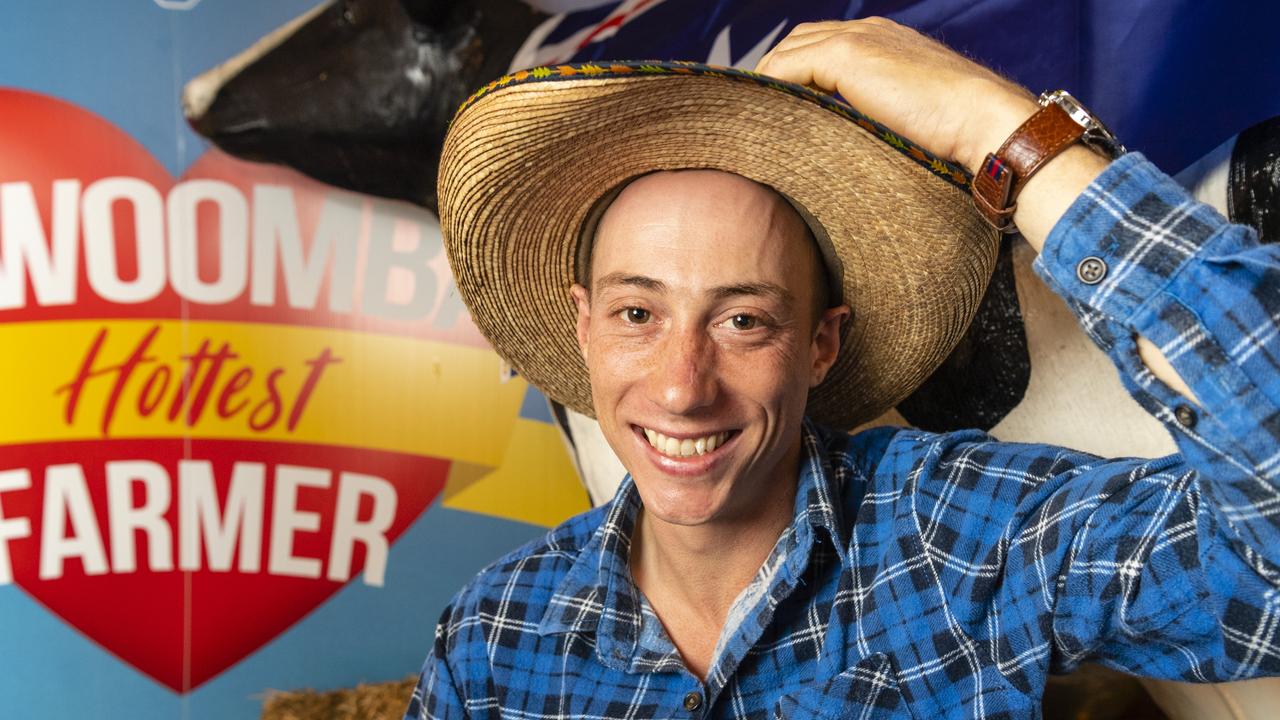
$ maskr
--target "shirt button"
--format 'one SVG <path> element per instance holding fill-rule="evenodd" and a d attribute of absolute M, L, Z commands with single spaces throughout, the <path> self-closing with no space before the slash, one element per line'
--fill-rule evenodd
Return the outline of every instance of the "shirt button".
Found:
<path fill-rule="evenodd" d="M 683 698 L 683 705 L 686 710 L 692 712 L 697 711 L 702 705 L 702 697 L 700 693 L 696 692 L 690 692 Z"/>
<path fill-rule="evenodd" d="M 1185 428 L 1190 429 L 1196 425 L 1197 419 L 1197 415 L 1194 409 L 1185 404 L 1180 404 L 1175 408 L 1174 413 L 1176 421 Z"/>
<path fill-rule="evenodd" d="M 1092 285 L 1099 283 L 1105 276 L 1107 272 L 1107 265 L 1101 258 L 1094 256 L 1090 256 L 1081 260 L 1077 267 L 1077 276 L 1080 281 L 1085 284 Z"/>

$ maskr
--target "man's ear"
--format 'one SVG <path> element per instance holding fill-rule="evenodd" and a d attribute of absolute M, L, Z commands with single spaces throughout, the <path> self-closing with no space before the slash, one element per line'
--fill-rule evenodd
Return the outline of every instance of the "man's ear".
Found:
<path fill-rule="evenodd" d="M 576 331 L 577 340 L 584 362 L 587 361 L 590 317 L 590 292 L 583 286 L 575 282 L 569 290 L 577 308 Z"/>
<path fill-rule="evenodd" d="M 825 310 L 818 321 L 812 341 L 812 359 L 810 387 L 815 387 L 825 379 L 826 375 L 838 357 L 841 341 L 841 328 L 846 319 L 851 316 L 851 310 L 846 304 Z"/>

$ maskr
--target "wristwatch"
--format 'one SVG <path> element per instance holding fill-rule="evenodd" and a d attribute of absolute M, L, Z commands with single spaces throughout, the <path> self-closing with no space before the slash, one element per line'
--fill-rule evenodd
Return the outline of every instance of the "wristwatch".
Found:
<path fill-rule="evenodd" d="M 1113 159 L 1125 153 L 1125 148 L 1097 118 L 1064 89 L 1043 93 L 1037 101 L 1041 108 L 1013 132 L 1000 148 L 987 156 L 971 184 L 975 207 L 992 226 L 1004 233 L 1017 232 L 1012 220 L 1016 205 L 1016 199 L 1027 180 L 1047 162 L 1075 143 L 1081 142 L 1108 159 Z"/>

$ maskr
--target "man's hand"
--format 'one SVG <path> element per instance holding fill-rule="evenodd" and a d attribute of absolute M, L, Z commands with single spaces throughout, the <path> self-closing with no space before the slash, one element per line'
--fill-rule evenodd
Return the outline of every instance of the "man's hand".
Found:
<path fill-rule="evenodd" d="M 763 57 L 755 69 L 760 73 L 839 94 L 864 113 L 903 134 L 935 154 L 956 161 L 975 173 L 987 154 L 995 149 L 1038 108 L 1031 93 L 919 32 L 883 18 L 801 24 Z"/>
<path fill-rule="evenodd" d="M 839 94 L 859 110 L 939 156 L 956 161 L 976 174 L 987 154 L 996 150 L 1038 107 L 1030 92 L 912 29 L 883 18 L 801 24 L 760 60 L 757 72 Z M 1083 189 L 1106 167 L 1108 161 L 1077 144 L 1046 164 L 1026 184 L 1018 199 L 1014 220 L 1025 239 L 1038 251 L 1052 227 Z"/>
<path fill-rule="evenodd" d="M 1030 92 L 912 29 L 883 18 L 865 19 L 801 24 L 761 59 L 755 70 L 769 76 L 839 94 L 859 110 L 914 141 L 936 155 L 959 162 L 975 174 L 989 153 L 999 148 L 1010 134 L 1039 108 Z M 1024 238 L 1038 253 L 1051 229 L 1074 200 L 1109 162 L 1081 145 L 1075 145 L 1044 165 L 1026 184 L 1018 198 L 1014 220 Z M 1139 354 L 1155 375 L 1186 397 L 1195 400 L 1194 394 L 1157 348 L 1145 338 L 1138 337 Z"/>

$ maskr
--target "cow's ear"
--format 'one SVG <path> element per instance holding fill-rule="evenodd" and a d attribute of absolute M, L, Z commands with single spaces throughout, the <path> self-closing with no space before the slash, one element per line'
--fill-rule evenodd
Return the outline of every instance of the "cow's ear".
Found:
<path fill-rule="evenodd" d="M 453 12 L 456 3 L 449 0 L 399 0 L 406 13 L 416 24 L 432 28 L 443 28 L 448 22 Z"/>

